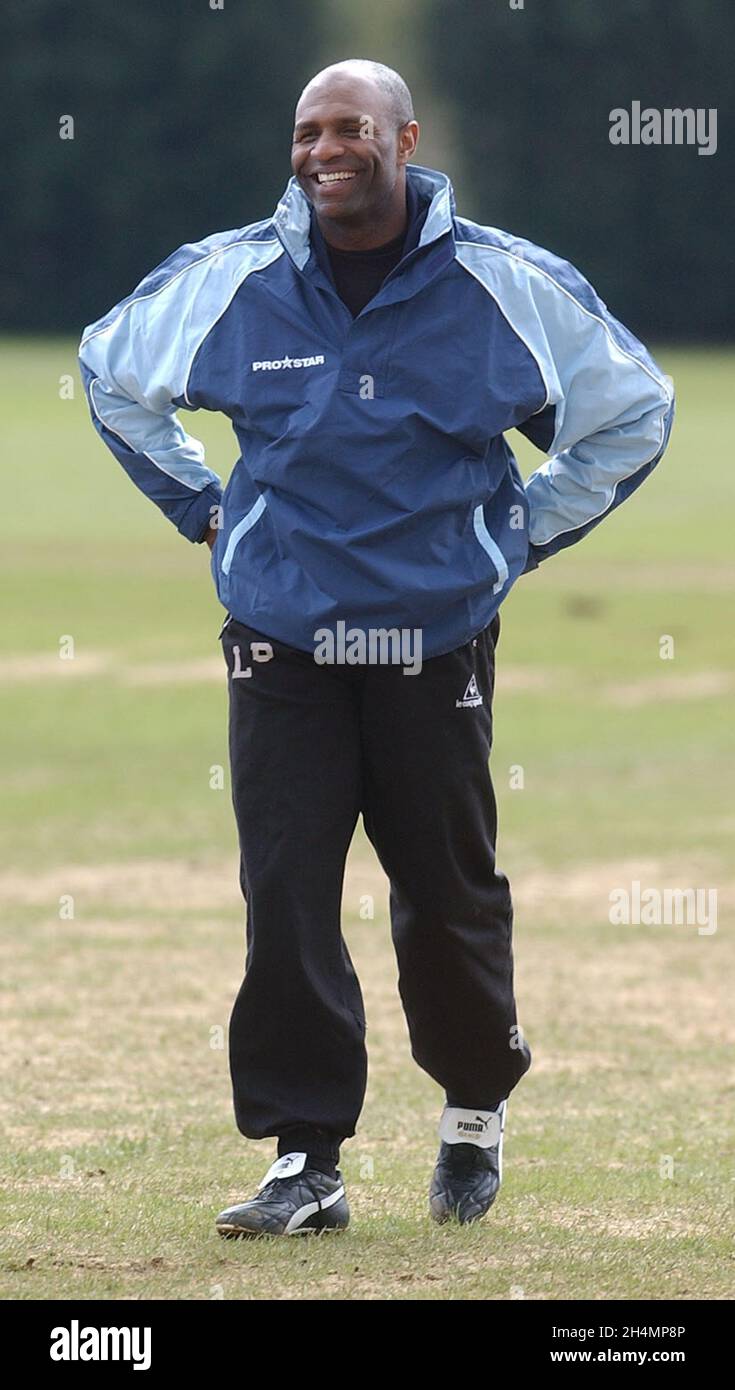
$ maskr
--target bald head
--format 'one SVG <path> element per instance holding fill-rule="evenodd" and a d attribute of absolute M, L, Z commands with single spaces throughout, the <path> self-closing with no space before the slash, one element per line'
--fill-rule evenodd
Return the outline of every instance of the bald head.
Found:
<path fill-rule="evenodd" d="M 398 72 L 379 62 L 362 59 L 349 59 L 328 66 L 315 75 L 304 88 L 300 100 L 308 93 L 331 82 L 336 78 L 357 79 L 363 84 L 370 83 L 380 91 L 387 100 L 387 107 L 396 130 L 415 119 L 411 93 L 406 83 Z"/>

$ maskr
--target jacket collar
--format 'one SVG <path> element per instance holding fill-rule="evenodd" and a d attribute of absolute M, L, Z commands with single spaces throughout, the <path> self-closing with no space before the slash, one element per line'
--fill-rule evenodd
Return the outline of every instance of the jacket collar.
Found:
<path fill-rule="evenodd" d="M 416 227 L 417 214 L 426 212 L 416 246 L 426 246 L 453 229 L 453 219 L 456 209 L 454 193 L 449 177 L 440 172 L 409 163 L 407 167 L 407 180 L 413 196 L 409 200 L 409 209 L 413 209 L 414 215 L 410 220 L 405 247 L 412 245 L 412 233 Z M 296 179 L 292 175 L 274 213 L 273 220 L 276 232 L 298 269 L 303 271 L 312 253 L 311 228 L 311 206 Z"/>
<path fill-rule="evenodd" d="M 429 202 L 420 200 L 414 181 L 407 179 L 406 195 L 407 209 L 407 225 L 402 247 L 401 259 L 417 248 L 425 220 L 428 214 Z M 310 222 L 310 242 L 316 264 L 332 286 L 336 289 L 328 248 L 312 206 Z"/>

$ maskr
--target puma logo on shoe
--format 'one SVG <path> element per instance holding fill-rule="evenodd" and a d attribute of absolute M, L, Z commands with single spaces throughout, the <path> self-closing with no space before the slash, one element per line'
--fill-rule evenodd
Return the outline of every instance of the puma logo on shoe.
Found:
<path fill-rule="evenodd" d="M 458 1132 L 482 1133 L 486 1130 L 491 1118 L 495 1116 L 489 1116 L 484 1120 L 478 1115 L 474 1121 L 458 1121 Z"/>
<path fill-rule="evenodd" d="M 276 1159 L 267 1172 L 259 1185 L 259 1190 L 274 1179 L 285 1179 L 303 1171 L 306 1164 L 307 1156 L 306 1152 L 299 1152 L 295 1151 Z"/>
<path fill-rule="evenodd" d="M 494 1148 L 500 1144 L 503 1133 L 506 1101 L 504 1101 L 493 1111 L 478 1112 L 468 1109 L 446 1106 L 442 1112 L 439 1130 L 440 1138 L 450 1145 L 454 1144 L 469 1143 L 477 1145 L 482 1148 Z"/>

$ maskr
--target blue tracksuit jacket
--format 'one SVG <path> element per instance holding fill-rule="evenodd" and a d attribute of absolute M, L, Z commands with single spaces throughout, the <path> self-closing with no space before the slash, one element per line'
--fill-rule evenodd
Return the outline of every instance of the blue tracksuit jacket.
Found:
<path fill-rule="evenodd" d="M 272 218 L 184 245 L 144 279 L 132 294 L 84 332 L 79 356 L 94 425 L 131 477 L 190 541 L 201 542 L 210 522 L 219 527 L 211 565 L 220 601 L 235 618 L 275 639 L 312 653 L 323 630 L 421 629 L 424 658 L 450 651 L 486 627 L 519 575 L 586 534 L 635 490 L 656 465 L 668 441 L 674 410 L 673 384 L 573 266 L 527 241 L 457 216 L 451 183 L 442 173 L 409 164 L 410 209 L 425 214 L 419 235 L 407 236 L 408 252 L 355 320 L 337 293 L 311 231 L 312 208 L 292 177 Z M 204 408 L 230 417 L 240 454 L 224 494 L 198 440 L 186 432 L 177 412 Z M 548 457 L 524 485 L 504 432 L 518 426 Z"/>

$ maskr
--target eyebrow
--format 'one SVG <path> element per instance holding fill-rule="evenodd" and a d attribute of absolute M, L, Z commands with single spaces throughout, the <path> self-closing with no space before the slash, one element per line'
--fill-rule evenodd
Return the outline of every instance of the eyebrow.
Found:
<path fill-rule="evenodd" d="M 360 125 L 364 117 L 365 113 L 341 116 L 336 118 L 335 124 L 340 125 Z M 308 119 L 304 118 L 296 122 L 294 128 L 295 132 L 300 130 L 312 128 L 324 123 L 315 118 Z"/>

